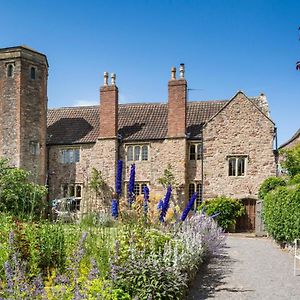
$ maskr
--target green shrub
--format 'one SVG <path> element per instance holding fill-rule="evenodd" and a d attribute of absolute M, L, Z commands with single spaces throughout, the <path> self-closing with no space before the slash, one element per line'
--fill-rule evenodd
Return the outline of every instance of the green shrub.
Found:
<path fill-rule="evenodd" d="M 294 177 L 289 180 L 288 184 L 291 185 L 300 184 L 300 174 L 296 174 Z"/>
<path fill-rule="evenodd" d="M 43 200 L 47 192 L 46 188 L 42 186 L 33 183 L 28 181 L 29 173 L 22 169 L 9 167 L 6 161 L 0 159 L 0 212 L 8 212 L 14 215 L 20 217 L 26 217 L 33 218 L 41 216 L 41 213 L 45 207 L 45 204 Z"/>
<path fill-rule="evenodd" d="M 286 181 L 283 178 L 279 177 L 268 177 L 268 178 L 264 180 L 264 181 L 260 186 L 258 195 L 260 199 L 264 199 L 267 194 L 271 191 L 275 189 L 280 186 L 284 186 L 286 185 Z"/>
<path fill-rule="evenodd" d="M 224 229 L 224 230 L 228 230 L 230 226 L 234 225 L 236 223 L 236 219 L 244 214 L 245 210 L 243 205 L 240 200 L 230 198 L 223 196 L 221 196 L 214 199 L 204 201 L 199 208 L 201 211 L 204 207 L 206 213 L 210 216 L 218 213 L 216 218 L 218 225 Z"/>
<path fill-rule="evenodd" d="M 277 241 L 281 243 L 288 243 L 292 242 L 296 238 L 300 238 L 300 184 L 293 186 L 280 187 L 273 191 L 267 194 L 264 200 L 263 215 L 264 220 L 267 230 L 272 237 Z"/>
<path fill-rule="evenodd" d="M 284 160 L 282 164 L 283 168 L 287 169 L 288 173 L 288 174 L 290 177 L 294 177 L 295 175 L 300 174 L 300 144 L 299 144 L 294 147 L 289 149 L 282 150 L 281 153 L 284 157 Z"/>

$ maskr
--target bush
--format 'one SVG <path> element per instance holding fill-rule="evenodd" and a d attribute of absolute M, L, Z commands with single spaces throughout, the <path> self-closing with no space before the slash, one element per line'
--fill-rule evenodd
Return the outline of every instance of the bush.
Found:
<path fill-rule="evenodd" d="M 43 208 L 45 208 L 43 200 L 47 192 L 46 188 L 42 186 L 29 182 L 28 178 L 30 174 L 24 170 L 17 168 L 13 168 L 9 167 L 6 161 L 0 159 L 0 212 L 9 212 L 15 216 L 24 217 L 34 218 L 40 216 Z"/>
<path fill-rule="evenodd" d="M 290 149 L 286 149 L 281 151 L 281 155 L 282 153 L 284 157 L 284 160 L 282 164 L 283 168 L 287 169 L 288 173 L 288 174 L 290 177 L 294 177 L 295 175 L 300 174 L 300 144 L 299 144 L 294 147 Z"/>
<path fill-rule="evenodd" d="M 281 243 L 291 243 L 296 238 L 300 238 L 300 184 L 293 186 L 280 187 L 273 191 L 267 194 L 264 199 L 264 205 L 263 216 L 264 220 L 267 230 L 272 237 L 277 241 Z"/>
<path fill-rule="evenodd" d="M 217 214 L 216 218 L 218 225 L 222 227 L 224 230 L 228 230 L 230 226 L 234 225 L 236 223 L 236 219 L 244 214 L 245 210 L 243 205 L 240 200 L 230 198 L 223 196 L 221 196 L 214 199 L 204 201 L 199 208 L 199 210 L 205 209 L 205 212 L 210 216 Z"/>
<path fill-rule="evenodd" d="M 265 179 L 263 183 L 260 186 L 258 195 L 260 199 L 264 199 L 267 194 L 271 191 L 275 189 L 280 186 L 286 186 L 286 182 L 283 178 L 279 177 L 270 177 L 266 179 Z"/>

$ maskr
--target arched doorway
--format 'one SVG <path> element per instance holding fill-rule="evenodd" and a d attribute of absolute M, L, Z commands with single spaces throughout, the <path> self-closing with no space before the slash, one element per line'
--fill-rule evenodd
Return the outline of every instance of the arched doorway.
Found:
<path fill-rule="evenodd" d="M 245 208 L 245 214 L 237 219 L 236 228 L 236 232 L 245 232 L 254 231 L 255 229 L 255 225 L 256 205 L 256 199 L 247 198 L 241 200 Z"/>

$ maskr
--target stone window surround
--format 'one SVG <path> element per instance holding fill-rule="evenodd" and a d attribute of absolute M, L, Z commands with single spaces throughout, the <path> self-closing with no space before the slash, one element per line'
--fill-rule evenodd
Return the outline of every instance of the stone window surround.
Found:
<path fill-rule="evenodd" d="M 14 78 L 15 62 L 13 61 L 9 62 L 7 62 L 6 65 L 6 77 L 9 78 Z M 9 68 L 13 68 L 11 70 L 11 75 L 9 75 L 10 71 Z"/>
<path fill-rule="evenodd" d="M 203 150 L 202 152 L 202 147 L 203 147 L 202 143 L 199 139 L 199 141 L 194 141 L 189 143 L 189 159 L 190 161 L 194 161 L 201 160 L 202 158 Z M 194 155 L 195 153 L 195 158 L 193 159 L 191 158 L 192 154 L 191 151 L 192 147 L 190 146 L 195 146 L 195 150 Z"/>
<path fill-rule="evenodd" d="M 143 162 L 150 161 L 149 148 L 150 150 L 150 143 L 148 142 L 144 143 L 127 143 L 123 146 L 125 146 L 125 151 L 126 161 L 129 162 L 136 162 L 138 161 Z M 129 147 L 133 147 L 133 152 L 132 157 L 133 155 L 133 160 L 128 160 L 128 149 Z M 139 158 L 137 161 L 135 158 L 135 147 L 139 147 L 138 146 L 140 147 L 140 153 Z M 142 159 L 143 155 L 143 150 L 142 150 L 144 146 L 147 146 L 147 159 Z"/>
<path fill-rule="evenodd" d="M 30 141 L 29 144 L 30 149 L 30 153 L 33 155 L 39 155 L 40 153 L 40 143 L 37 141 Z"/>
<path fill-rule="evenodd" d="M 135 181 L 135 192 L 136 190 L 136 185 L 139 185 L 139 193 L 135 194 L 136 196 L 141 195 L 143 195 L 143 185 L 147 185 L 149 188 L 150 183 L 149 181 L 145 181 L 141 180 L 142 181 L 138 180 L 140 181 Z M 129 181 L 125 181 L 124 184 L 125 182 L 125 190 L 124 188 L 126 195 L 125 193 L 125 198 L 128 198 L 128 191 Z"/>
<path fill-rule="evenodd" d="M 73 164 L 80 163 L 81 157 L 81 147 L 71 146 L 63 146 L 58 149 L 59 154 L 59 162 L 62 164 Z M 71 161 L 67 160 L 69 159 L 65 160 L 64 152 L 71 151 L 69 150 L 73 150 L 73 154 L 72 155 L 73 159 Z M 76 154 L 75 150 L 79 150 L 78 151 L 77 157 Z"/>
<path fill-rule="evenodd" d="M 29 68 L 29 78 L 34 81 L 35 80 L 37 79 L 37 67 L 33 65 L 30 65 Z"/>
<path fill-rule="evenodd" d="M 227 176 L 231 178 L 237 178 L 246 177 L 249 160 L 249 155 L 245 154 L 233 154 L 231 155 L 227 155 L 226 160 L 228 161 L 227 166 L 228 164 L 227 172 Z M 238 174 L 238 162 L 242 157 L 244 160 L 244 170 L 243 174 L 239 175 Z M 230 159 L 235 159 L 235 175 L 229 175 L 230 173 Z"/>

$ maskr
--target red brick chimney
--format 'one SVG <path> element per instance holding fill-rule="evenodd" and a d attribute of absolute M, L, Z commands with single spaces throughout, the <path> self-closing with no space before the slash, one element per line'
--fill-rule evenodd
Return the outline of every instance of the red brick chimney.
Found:
<path fill-rule="evenodd" d="M 186 114 L 187 92 L 187 83 L 184 77 L 184 64 L 180 64 L 180 77 L 177 81 L 176 76 L 176 69 L 174 66 L 171 71 L 172 75 L 171 79 L 168 83 L 168 137 L 185 137 L 186 129 Z"/>
<path fill-rule="evenodd" d="M 104 71 L 104 85 L 100 89 L 100 123 L 99 138 L 113 138 L 117 137 L 118 125 L 118 89 L 115 83 L 116 76 L 113 72 L 111 75 L 111 85 L 108 84 L 108 73 Z"/>

